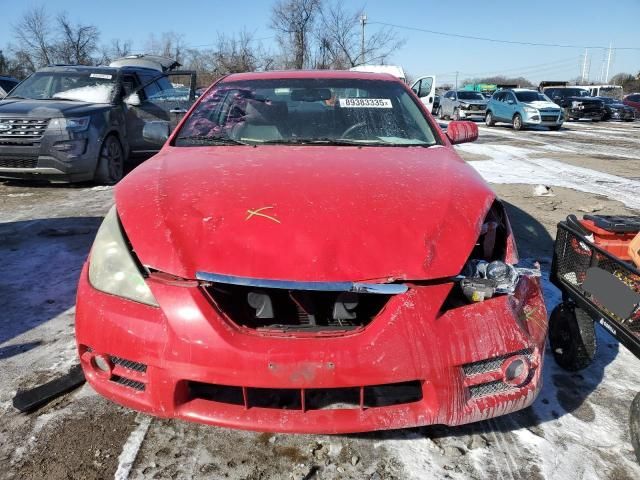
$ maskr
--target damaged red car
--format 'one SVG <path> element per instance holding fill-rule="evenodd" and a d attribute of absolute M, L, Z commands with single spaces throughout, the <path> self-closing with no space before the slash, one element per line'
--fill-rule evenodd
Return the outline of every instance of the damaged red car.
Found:
<path fill-rule="evenodd" d="M 146 124 L 146 139 L 166 142 L 158 154 L 134 170 L 115 188 L 115 204 L 99 229 L 79 282 L 76 319 L 77 347 L 86 378 L 96 391 L 120 404 L 158 416 L 260 431 L 340 433 L 400 428 L 431 424 L 457 425 L 503 415 L 530 405 L 539 391 L 547 323 L 538 270 L 519 268 L 513 234 L 503 205 L 481 177 L 457 155 L 452 145 L 477 138 L 478 128 L 470 122 L 451 122 L 445 134 L 410 89 L 395 78 L 380 74 L 323 71 L 233 74 L 214 83 L 169 137 L 167 124 Z"/>

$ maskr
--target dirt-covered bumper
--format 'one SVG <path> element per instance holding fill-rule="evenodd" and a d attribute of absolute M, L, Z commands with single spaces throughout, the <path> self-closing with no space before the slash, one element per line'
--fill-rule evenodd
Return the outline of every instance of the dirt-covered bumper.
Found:
<path fill-rule="evenodd" d="M 541 369 L 547 326 L 546 313 L 538 279 L 521 277 L 515 293 L 456 308 L 442 309 L 453 284 L 411 285 L 407 292 L 396 295 L 367 327 L 348 332 L 328 334 L 277 335 L 243 331 L 219 314 L 195 282 L 178 285 L 147 280 L 161 308 L 147 306 L 96 291 L 88 282 L 86 265 L 78 289 L 76 332 L 80 359 L 88 381 L 97 392 L 123 405 L 161 417 L 174 417 L 209 424 L 262 431 L 336 433 L 400 428 L 432 424 L 460 425 L 512 412 L 531 405 L 541 386 Z"/>

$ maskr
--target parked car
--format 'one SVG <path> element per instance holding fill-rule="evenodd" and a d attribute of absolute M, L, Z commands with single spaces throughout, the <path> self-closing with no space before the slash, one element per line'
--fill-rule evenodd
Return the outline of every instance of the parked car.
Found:
<path fill-rule="evenodd" d="M 18 80 L 12 77 L 6 76 L 0 76 L 0 99 L 4 98 L 19 82 Z"/>
<path fill-rule="evenodd" d="M 559 130 L 564 122 L 563 108 L 553 102 L 546 96 L 535 90 L 515 88 L 497 91 L 488 102 L 485 119 L 487 126 L 494 126 L 496 122 L 511 123 L 515 131 L 530 126 L 543 126 L 553 130 Z"/>
<path fill-rule="evenodd" d="M 481 93 L 477 92 L 461 90 L 450 90 L 441 97 L 437 116 L 440 118 L 449 118 L 456 120 L 467 118 L 476 119 L 485 119 L 486 108 L 488 101 Z"/>
<path fill-rule="evenodd" d="M 155 69 L 127 66 L 117 67 L 51 66 L 39 70 L 21 83 L 0 103 L 0 178 L 23 179 L 42 179 L 59 182 L 71 182 L 92 180 L 104 184 L 115 184 L 123 175 L 124 164 L 129 157 L 143 157 L 155 153 L 159 147 L 144 140 L 142 133 L 146 121 L 163 120 L 175 125 L 194 101 L 195 74 L 191 72 L 160 72 Z M 175 87 L 172 82 L 188 86 Z"/>
<path fill-rule="evenodd" d="M 605 110 L 605 115 L 602 120 L 614 120 L 633 121 L 635 116 L 635 109 L 626 105 L 620 100 L 609 97 L 594 97 L 603 101 Z"/>
<path fill-rule="evenodd" d="M 404 83 L 387 75 L 326 70 L 232 74 L 220 80 L 201 97 L 158 154 L 132 171 L 115 189 L 115 204 L 101 225 L 79 281 L 75 327 L 78 352 L 87 381 L 99 393 L 123 405 L 155 415 L 230 427 L 269 431 L 340 433 L 438 424 L 459 425 L 509 413 L 530 406 L 540 389 L 547 319 L 538 270 L 518 269 L 515 243 L 505 208 L 479 174 L 459 157 L 452 145 L 478 138 L 478 127 L 473 122 L 451 122 L 445 135 L 426 108 Z M 163 142 L 168 138 L 167 123 L 150 122 L 145 129 L 147 139 Z"/>
<path fill-rule="evenodd" d="M 592 97 L 588 91 L 580 88 L 572 87 L 551 87 L 543 89 L 543 93 L 553 101 L 564 109 L 565 121 L 584 119 L 589 119 L 593 121 L 600 121 L 606 114 L 602 100 Z"/>
<path fill-rule="evenodd" d="M 623 100 L 624 104 L 631 107 L 635 109 L 637 119 L 638 118 L 640 118 L 640 93 L 631 93 L 633 94 L 626 95 Z"/>

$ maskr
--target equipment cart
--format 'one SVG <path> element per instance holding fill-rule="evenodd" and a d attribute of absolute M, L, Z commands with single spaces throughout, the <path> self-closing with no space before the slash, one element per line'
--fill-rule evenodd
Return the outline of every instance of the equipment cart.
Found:
<path fill-rule="evenodd" d="M 581 220 L 571 215 L 558 224 L 551 274 L 551 280 L 562 292 L 563 301 L 552 312 L 549 325 L 549 341 L 556 362 L 566 370 L 575 371 L 585 368 L 590 364 L 596 352 L 596 339 L 594 321 L 600 324 L 636 357 L 640 358 L 640 268 L 636 263 L 639 255 L 635 250 L 640 230 L 640 217 L 587 215 Z M 640 463 L 640 392 L 633 400 L 630 413 L 630 425 L 631 439 L 637 458 Z"/>

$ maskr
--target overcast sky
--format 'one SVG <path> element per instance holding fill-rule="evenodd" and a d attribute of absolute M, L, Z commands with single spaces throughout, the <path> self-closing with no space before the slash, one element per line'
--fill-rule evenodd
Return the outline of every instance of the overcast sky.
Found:
<path fill-rule="evenodd" d="M 621 71 L 637 73 L 640 69 L 640 0 L 583 0 L 481 1 L 376 0 L 362 1 L 342 0 L 350 7 L 356 8 L 364 5 L 370 24 L 366 27 L 371 31 L 381 27 L 374 22 L 383 22 L 411 28 L 426 29 L 449 33 L 524 42 L 600 46 L 635 47 L 639 50 L 619 50 L 614 52 L 610 76 Z M 217 32 L 232 33 L 245 28 L 261 38 L 265 47 L 276 48 L 269 25 L 271 0 L 245 0 L 241 1 L 149 0 L 57 0 L 45 2 L 52 14 L 66 10 L 73 20 L 96 25 L 101 32 L 101 42 L 106 43 L 115 38 L 132 41 L 136 51 L 143 51 L 150 34 L 173 31 L 184 34 L 185 40 L 191 47 L 215 42 Z M 457 70 L 461 79 L 492 74 L 521 75 L 535 81 L 545 79 L 562 80 L 579 76 L 584 49 L 513 45 L 443 36 L 414 30 L 397 28 L 397 32 L 407 43 L 393 58 L 393 62 L 401 65 L 414 77 L 424 74 L 437 74 L 439 83 L 452 81 Z M 46 4 L 37 0 L 0 0 L 1 23 L 0 30 L 0 49 L 12 41 L 12 27 L 30 6 Z M 607 51 L 593 48 L 587 53 L 590 60 L 590 80 L 598 81 Z"/>

